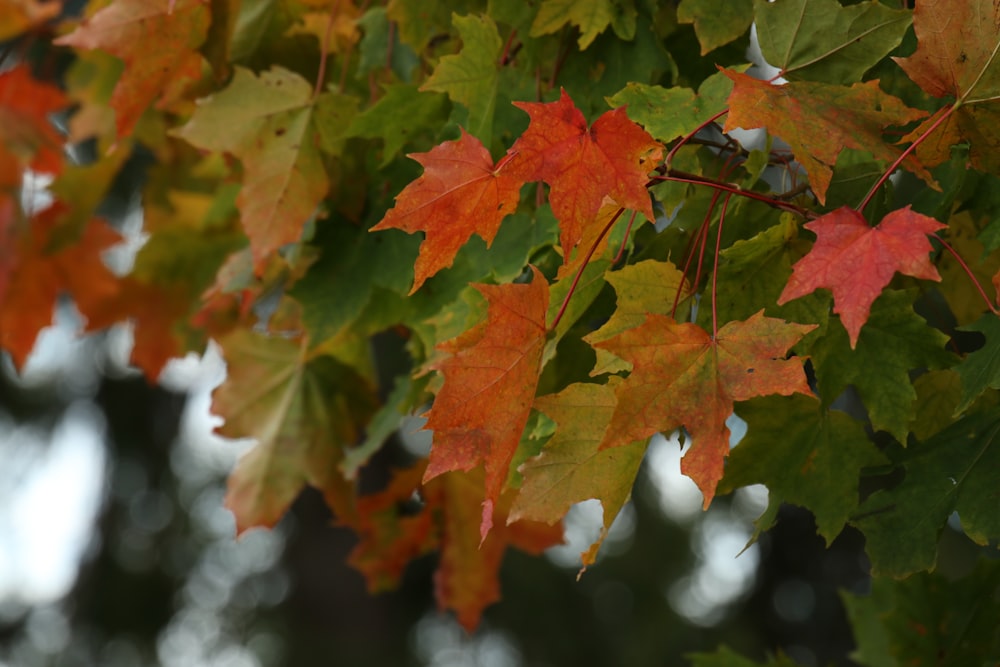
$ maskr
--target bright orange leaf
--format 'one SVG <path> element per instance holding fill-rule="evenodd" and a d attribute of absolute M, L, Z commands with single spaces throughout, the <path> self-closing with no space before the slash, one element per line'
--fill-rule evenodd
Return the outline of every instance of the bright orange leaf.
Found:
<path fill-rule="evenodd" d="M 64 294 L 71 295 L 81 313 L 88 318 L 108 300 L 114 298 L 119 289 L 118 280 L 102 261 L 102 253 L 122 240 L 117 232 L 102 222 L 94 221 L 85 228 L 77 242 L 50 254 L 46 251 L 51 235 L 65 211 L 65 205 L 58 203 L 39 214 L 17 244 L 16 264 L 10 274 L 6 292 L 0 306 L 0 347 L 10 352 L 16 366 L 20 368 L 31 351 L 39 331 L 51 324 L 57 300 Z"/>
<path fill-rule="evenodd" d="M 551 186 L 550 202 L 561 229 L 560 241 L 566 258 L 583 237 L 585 227 L 593 223 L 605 198 L 609 197 L 623 207 L 640 212 L 649 220 L 653 219 L 651 200 L 646 187 L 649 172 L 661 155 L 662 146 L 626 115 L 624 107 L 603 113 L 589 129 L 584 117 L 564 89 L 559 101 L 551 103 L 514 103 L 530 115 L 530 125 L 509 151 L 516 154 L 516 169 L 524 175 L 525 180 L 542 180 Z"/>
<path fill-rule="evenodd" d="M 0 74 L 0 189 L 18 188 L 21 184 L 23 170 L 28 167 L 34 171 L 54 174 L 60 172 L 63 162 L 63 141 L 47 116 L 69 105 L 69 99 L 56 87 L 34 80 L 27 66 L 21 65 Z"/>
<path fill-rule="evenodd" d="M 511 172 L 511 160 L 501 160 L 500 165 L 494 165 L 490 154 L 478 139 L 463 130 L 458 140 L 443 143 L 428 152 L 409 155 L 425 168 L 424 174 L 405 188 L 396 198 L 396 204 L 371 231 L 396 228 L 412 233 L 423 230 L 426 235 L 414 268 L 415 277 L 411 293 L 416 291 L 430 276 L 451 265 L 457 252 L 475 232 L 490 245 L 499 230 L 501 220 L 516 209 L 523 180 Z"/>
<path fill-rule="evenodd" d="M 601 448 L 624 446 L 659 432 L 670 432 L 683 426 L 690 435 L 693 444 L 682 460 L 681 470 L 696 482 L 704 495 L 707 508 L 723 473 L 723 462 L 729 451 L 729 430 L 725 422 L 733 412 L 734 402 L 771 394 L 810 393 L 800 359 L 785 360 L 786 351 L 816 326 L 791 323 L 763 316 L 763 310 L 744 321 L 732 321 L 723 326 L 714 341 L 709 333 L 692 323 L 678 323 L 668 316 L 650 314 L 643 324 L 594 346 L 609 350 L 633 365 L 631 375 L 616 389 L 617 403 L 602 443 Z"/>
<path fill-rule="evenodd" d="M 881 90 L 877 81 L 858 83 L 849 87 L 813 82 L 798 82 L 776 85 L 731 70 L 721 69 L 735 84 L 729 99 L 730 110 L 724 128 L 727 132 L 737 128 L 763 128 L 787 142 L 809 176 L 811 186 L 820 202 L 824 203 L 837 157 L 846 148 L 870 151 L 876 159 L 892 163 L 901 152 L 882 138 L 883 130 L 888 126 L 905 124 L 926 117 L 926 112 L 908 108 L 901 100 Z M 910 156 L 903 164 L 929 182 L 933 178 Z"/>
<path fill-rule="evenodd" d="M 484 539 L 491 527 L 494 508 L 504 487 L 510 465 L 529 416 L 536 389 L 546 334 L 545 319 L 548 307 L 548 286 L 544 277 L 535 268 L 532 284 L 476 285 L 489 304 L 487 320 L 438 348 L 452 354 L 435 366 L 444 374 L 444 383 L 436 397 L 425 428 L 435 432 L 425 481 L 451 470 L 469 470 L 481 464 L 485 466 L 485 498 L 482 511 L 481 535 Z"/>
<path fill-rule="evenodd" d="M 505 494 L 490 518 L 496 527 L 484 540 L 480 534 L 480 513 L 477 507 L 483 483 L 483 474 L 480 469 L 467 474 L 447 473 L 426 483 L 419 491 L 423 506 L 418 514 L 407 516 L 400 512 L 400 505 L 414 496 L 423 469 L 419 466 L 397 473 L 387 489 L 380 493 L 360 498 L 358 505 L 360 542 L 350 556 L 350 563 L 363 573 L 372 592 L 395 586 L 409 560 L 436 549 L 440 550 L 440 562 L 434 578 L 438 607 L 455 611 L 460 624 L 470 632 L 475 629 L 485 608 L 500 599 L 499 570 L 508 546 L 513 546 L 534 555 L 562 541 L 562 527 L 530 521 L 507 522 L 511 494 Z"/>
<path fill-rule="evenodd" d="M 940 281 L 941 277 L 927 255 L 933 249 L 926 236 L 947 226 L 934 219 L 915 212 L 908 207 L 890 213 L 875 227 L 870 227 L 860 213 L 847 207 L 837 209 L 805 225 L 818 236 L 810 252 L 793 266 L 793 273 L 778 300 L 779 305 L 812 292 L 818 288 L 829 288 L 833 293 L 835 309 L 849 335 L 852 349 L 856 344 L 860 330 L 868 318 L 872 304 L 896 272 L 922 279 Z"/>
<path fill-rule="evenodd" d="M 117 57 L 124 62 L 124 70 L 112 94 L 110 104 L 115 110 L 118 137 L 129 135 L 141 115 L 157 100 L 165 100 L 187 80 L 196 80 L 201 76 L 202 58 L 197 50 L 205 40 L 210 22 L 209 3 L 205 0 L 117 0 L 83 22 L 75 31 L 56 40 L 57 44 L 90 50 L 99 49 Z"/>

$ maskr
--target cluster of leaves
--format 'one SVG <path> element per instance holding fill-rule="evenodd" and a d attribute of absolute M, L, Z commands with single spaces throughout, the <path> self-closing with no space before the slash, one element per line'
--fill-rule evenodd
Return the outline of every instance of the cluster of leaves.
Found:
<path fill-rule="evenodd" d="M 391 0 L 384 6 L 345 0 L 90 0 L 82 16 L 55 22 L 59 1 L 18 0 L 0 12 L 0 37 L 16 57 L 49 43 L 38 68 L 18 63 L 0 75 L 0 344 L 21 367 L 60 296 L 71 295 L 89 332 L 129 320 L 136 335 L 132 361 L 154 381 L 168 359 L 219 341 L 230 372 L 213 398 L 222 433 L 258 441 L 233 471 L 226 500 L 241 530 L 275 524 L 306 484 L 320 489 L 338 521 L 360 536 L 351 560 L 375 590 L 394 585 L 412 558 L 438 550 L 437 597 L 470 630 L 499 594 L 496 571 L 508 546 L 537 553 L 561 539 L 560 521 L 575 502 L 596 498 L 603 504 L 604 533 L 582 556 L 584 567 L 595 561 L 605 531 L 625 504 L 651 435 L 681 429 L 691 442 L 681 464 L 706 499 L 751 484 L 766 484 L 771 502 L 758 527 L 765 531 L 784 502 L 809 508 L 828 543 L 849 523 L 864 532 L 876 582 L 874 596 L 847 600 L 852 616 L 867 628 L 858 652 L 869 665 L 892 665 L 947 649 L 953 665 L 987 645 L 1000 618 L 996 561 L 968 574 L 960 590 L 985 596 L 981 606 L 940 593 L 945 585 L 932 571 L 943 526 L 956 511 L 966 536 L 984 546 L 1000 540 L 1000 319 L 1000 200 L 1000 4 L 995 0 L 918 0 L 914 9 L 871 0 L 841 6 L 837 0 L 537 0 Z M 110 272 L 101 258 L 121 237 L 96 214 L 117 174 L 148 163 L 143 189 L 145 242 L 126 276 Z M 360 494 L 358 476 L 407 415 L 429 405 L 430 454 L 373 494 Z M 26 173 L 51 175 L 52 203 L 39 211 L 21 204 Z M 747 72 L 746 47 L 753 23 L 763 56 L 780 74 L 766 81 Z M 747 435 L 731 453 L 727 421 L 734 412 L 747 423 Z M 59 87 L 45 77 L 64 54 L 72 55 Z M 407 353 L 403 371 L 386 361 L 385 346 Z"/>

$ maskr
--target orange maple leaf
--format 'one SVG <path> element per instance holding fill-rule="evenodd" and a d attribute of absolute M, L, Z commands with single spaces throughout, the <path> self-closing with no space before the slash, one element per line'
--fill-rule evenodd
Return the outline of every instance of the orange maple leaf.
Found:
<path fill-rule="evenodd" d="M 525 180 L 542 180 L 551 186 L 550 203 L 561 228 L 560 241 L 565 257 L 569 258 L 572 250 L 579 242 L 586 226 L 594 222 L 605 198 L 609 197 L 622 207 L 640 212 L 649 220 L 653 220 L 651 200 L 646 187 L 651 164 L 659 160 L 663 146 L 626 115 L 624 106 L 604 113 L 589 128 L 583 115 L 563 89 L 559 101 L 551 103 L 513 103 L 530 115 L 529 127 L 514 144 L 510 152 L 516 154 L 514 169 L 524 174 Z"/>
<path fill-rule="evenodd" d="M 481 535 L 484 539 L 491 527 L 494 508 L 506 481 L 509 468 L 530 413 L 535 394 L 546 335 L 545 319 L 548 307 L 548 284 L 538 270 L 534 269 L 533 282 L 529 284 L 475 285 L 489 303 L 487 320 L 438 348 L 452 354 L 433 367 L 443 372 L 444 382 L 429 413 L 425 428 L 435 431 L 425 481 L 450 470 L 469 470 L 481 464 L 485 466 L 485 498 L 482 511 Z"/>
<path fill-rule="evenodd" d="M 59 89 L 33 79 L 27 66 L 21 65 L 0 74 L 0 189 L 18 188 L 21 184 L 23 170 L 28 167 L 37 172 L 54 174 L 61 171 L 63 142 L 59 134 L 48 119 L 48 115 L 69 105 L 69 100 Z"/>
<path fill-rule="evenodd" d="M 795 157 L 807 172 L 813 191 L 820 202 L 824 203 L 837 157 L 846 148 L 870 151 L 876 159 L 892 163 L 901 152 L 882 139 L 883 130 L 890 125 L 902 125 L 926 117 L 926 112 L 909 108 L 899 99 L 881 90 L 877 81 L 857 83 L 849 87 L 813 82 L 794 82 L 782 85 L 775 85 L 743 74 L 720 68 L 723 73 L 735 83 L 729 98 L 730 111 L 723 129 L 727 132 L 737 128 L 765 128 L 788 143 Z M 929 182 L 934 180 L 917 160 L 909 156 L 902 164 Z"/>
<path fill-rule="evenodd" d="M 424 167 L 424 174 L 405 188 L 396 198 L 396 204 L 371 231 L 398 228 L 410 233 L 424 231 L 426 235 L 414 268 L 415 276 L 411 294 L 438 271 L 451 265 L 458 251 L 475 232 L 490 245 L 498 232 L 501 220 L 516 209 L 524 179 L 510 172 L 511 160 L 505 159 L 495 166 L 489 153 L 479 140 L 463 130 L 458 140 L 443 143 L 428 152 L 408 155 Z"/>
<path fill-rule="evenodd" d="M 0 345 L 10 353 L 16 366 L 20 368 L 31 351 L 39 331 L 51 324 L 57 299 L 64 294 L 70 294 L 82 314 L 88 318 L 108 300 L 114 298 L 120 288 L 118 280 L 102 261 L 101 253 L 122 240 L 116 231 L 102 222 L 94 221 L 85 228 L 78 241 L 50 254 L 46 251 L 53 231 L 67 210 L 65 204 L 57 203 L 39 214 L 17 244 L 16 263 L 10 274 L 6 292 L 0 306 Z"/>
<path fill-rule="evenodd" d="M 947 226 L 936 220 L 913 211 L 908 206 L 890 213 L 875 227 L 870 227 L 861 214 L 848 207 L 839 208 L 805 225 L 818 236 L 810 252 L 793 266 L 793 273 L 777 302 L 781 305 L 823 287 L 831 289 L 837 313 L 849 335 L 851 347 L 855 347 L 860 330 L 868 318 L 872 304 L 896 272 L 922 279 L 940 281 L 941 277 L 927 256 L 932 247 L 926 236 Z"/>
<path fill-rule="evenodd" d="M 461 625 L 469 632 L 475 629 L 485 608 L 500 599 L 499 570 L 507 548 L 513 546 L 534 555 L 562 541 L 562 527 L 531 521 L 517 521 L 508 525 L 507 518 L 512 494 L 504 494 L 490 519 L 497 526 L 484 540 L 480 534 L 480 513 L 476 507 L 484 481 L 481 469 L 465 474 L 449 473 L 436 478 L 418 490 L 424 505 L 418 514 L 408 516 L 401 513 L 400 506 L 413 497 L 424 470 L 419 466 L 396 473 L 388 488 L 377 494 L 362 497 L 358 502 L 360 541 L 349 557 L 350 563 L 364 574 L 370 590 L 374 592 L 395 587 L 409 560 L 439 548 L 441 557 L 434 578 L 436 600 L 440 608 L 454 610 Z"/>
<path fill-rule="evenodd" d="M 916 152 L 921 161 L 931 167 L 950 159 L 952 145 L 968 140 L 970 161 L 984 171 L 995 170 L 1000 164 L 1000 136 L 996 129 L 1000 119 L 1000 60 L 996 57 L 1000 44 L 1000 4 L 994 0 L 955 0 L 951 2 L 919 2 L 913 11 L 913 27 L 919 44 L 913 55 L 906 58 L 893 58 L 913 81 L 929 94 L 939 98 L 953 96 L 957 103 L 942 108 L 905 137 L 903 141 L 913 141 L 920 137 L 945 114 L 949 114 L 931 136 L 918 145 Z"/>
<path fill-rule="evenodd" d="M 649 314 L 643 324 L 594 345 L 611 351 L 632 364 L 634 370 L 616 391 L 617 403 L 600 448 L 626 445 L 662 431 L 669 432 L 683 426 L 691 436 L 692 446 L 682 460 L 681 471 L 693 479 L 704 494 L 706 508 L 711 502 L 730 447 L 726 420 L 732 414 L 734 402 L 771 394 L 810 393 L 800 359 L 785 360 L 786 351 L 815 327 L 765 317 L 762 310 L 745 321 L 732 321 L 723 326 L 714 341 L 709 333 L 692 323 L 679 323 L 664 315 Z"/>
<path fill-rule="evenodd" d="M 202 58 L 197 50 L 205 40 L 210 22 L 210 14 L 207 0 L 117 0 L 83 22 L 75 31 L 56 40 L 56 44 L 90 50 L 99 49 L 114 55 L 124 62 L 124 70 L 111 96 L 110 105 L 115 109 L 118 138 L 130 134 L 140 116 L 158 99 L 165 101 L 187 80 L 196 80 L 201 76 Z"/>

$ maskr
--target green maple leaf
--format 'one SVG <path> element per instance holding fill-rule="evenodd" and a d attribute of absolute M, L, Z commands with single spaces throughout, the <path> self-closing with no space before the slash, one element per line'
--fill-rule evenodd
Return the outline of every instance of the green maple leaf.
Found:
<path fill-rule="evenodd" d="M 964 331 L 978 331 L 985 335 L 986 343 L 982 348 L 971 353 L 955 368 L 961 379 L 962 394 L 961 400 L 953 413 L 957 415 L 965 411 L 987 388 L 1000 389 L 1000 318 L 992 314 L 985 314 L 978 322 L 959 328 Z"/>
<path fill-rule="evenodd" d="M 680 271 L 670 262 L 646 260 L 606 274 L 605 279 L 614 287 L 617 297 L 617 307 L 609 318 L 600 328 L 583 338 L 592 345 L 610 339 L 624 331 L 641 325 L 650 313 L 665 315 L 671 314 L 675 302 L 683 305 L 688 296 L 689 287 Z M 596 348 L 597 362 L 591 374 L 613 373 L 631 368 L 629 364 L 608 350 Z M 680 305 L 677 309 L 683 312 L 687 307 Z"/>
<path fill-rule="evenodd" d="M 579 50 L 585 50 L 601 32 L 611 25 L 617 14 L 613 0 L 543 0 L 531 28 L 530 37 L 537 37 L 556 32 L 569 23 L 576 26 L 581 30 L 578 42 Z"/>
<path fill-rule="evenodd" d="M 453 22 L 463 42 L 462 50 L 457 54 L 443 57 L 430 77 L 421 86 L 421 90 L 446 93 L 452 101 L 461 103 L 470 111 L 466 129 L 488 147 L 492 141 L 493 122 L 498 90 L 499 74 L 499 56 L 503 45 L 496 26 L 489 17 L 465 16 L 453 15 Z"/>
<path fill-rule="evenodd" d="M 754 17 L 752 0 L 682 0 L 677 9 L 677 19 L 679 23 L 690 23 L 694 25 L 695 32 L 701 45 L 701 56 L 717 48 L 738 39 L 749 29 Z"/>
<path fill-rule="evenodd" d="M 447 98 L 442 94 L 420 92 L 416 86 L 405 84 L 386 86 L 384 96 L 372 106 L 354 117 L 344 133 L 346 137 L 359 137 L 384 139 L 384 145 L 380 167 L 384 167 L 392 161 L 419 130 L 438 127 L 444 122 L 448 112 Z"/>
<path fill-rule="evenodd" d="M 537 398 L 534 406 L 559 424 L 554 435 L 544 446 L 540 454 L 519 466 L 524 481 L 510 511 L 509 521 L 527 519 L 554 524 L 563 518 L 572 504 L 594 498 L 601 500 L 604 513 L 601 535 L 581 556 L 584 566 L 592 564 L 610 526 L 627 500 L 644 454 L 648 440 L 634 442 L 622 447 L 600 450 L 599 446 L 616 404 L 614 392 L 621 379 L 613 378 L 605 385 L 577 383 L 558 393 Z"/>
<path fill-rule="evenodd" d="M 377 402 L 370 384 L 346 366 L 325 355 L 306 357 L 305 343 L 278 337 L 267 337 L 239 329 L 220 342 L 228 365 L 228 378 L 213 394 L 213 411 L 226 419 L 219 432 L 229 437 L 254 437 L 258 443 L 239 460 L 228 482 L 226 504 L 235 514 L 239 532 L 255 526 L 274 526 L 307 483 L 319 489 L 340 522 L 351 523 L 354 519 L 354 486 L 339 470 L 345 448 L 356 443 Z"/>
<path fill-rule="evenodd" d="M 298 74 L 276 66 L 258 76 L 238 66 L 230 84 L 220 92 L 202 100 L 187 124 L 175 133 L 199 149 L 230 153 L 243 163 L 242 188 L 237 198 L 242 223 L 251 244 L 255 264 L 259 269 L 282 246 L 299 240 L 304 226 L 315 214 L 318 205 L 328 192 L 329 181 L 321 158 L 319 132 L 314 119 L 315 103 L 312 85 Z"/>
<path fill-rule="evenodd" d="M 664 142 L 670 142 L 695 130 L 726 105 L 726 101 L 733 88 L 733 82 L 720 72 L 705 79 L 699 87 L 697 94 L 689 88 L 679 87 L 667 88 L 635 82 L 628 83 L 624 88 L 607 100 L 614 107 L 625 106 L 629 117 L 640 124 L 655 138 Z"/>
<path fill-rule="evenodd" d="M 905 473 L 903 481 L 893 488 L 876 492 L 864 502 L 851 522 L 866 534 L 866 549 L 872 561 L 873 573 L 901 577 L 920 570 L 932 569 L 935 565 L 938 538 L 951 512 L 958 512 L 964 532 L 976 542 L 983 545 L 1000 538 L 1000 514 L 996 511 L 997 490 L 1000 484 L 1000 413 L 996 409 L 963 418 L 925 442 L 913 445 L 896 456 Z"/>
<path fill-rule="evenodd" d="M 784 77 L 791 79 L 804 79 L 847 85 L 860 81 L 865 72 L 879 62 L 900 43 L 912 20 L 911 11 L 891 9 L 876 1 L 870 0 L 845 7 L 835 0 L 755 0 L 755 17 L 761 51 L 768 63 L 780 69 Z"/>
<path fill-rule="evenodd" d="M 889 432 L 901 443 L 905 443 L 910 424 L 915 416 L 914 402 L 918 398 L 909 378 L 909 370 L 949 367 L 955 358 L 943 348 L 949 338 L 930 326 L 911 309 L 915 292 L 887 290 L 874 302 L 869 320 L 860 333 L 856 347 L 852 352 L 846 331 L 841 327 L 831 327 L 825 336 L 816 340 L 810 351 L 817 373 L 819 393 L 828 404 L 850 384 L 856 388 L 867 409 L 873 428 Z"/>
<path fill-rule="evenodd" d="M 843 601 L 855 632 L 856 651 L 851 657 L 860 664 L 870 667 L 895 667 L 908 664 L 925 664 L 928 656 L 935 656 L 941 665 L 985 665 L 1000 659 L 1000 608 L 995 594 L 1000 590 L 1000 565 L 997 561 L 981 560 L 972 573 L 957 579 L 938 573 L 921 573 L 901 581 L 879 578 L 873 579 L 871 592 L 863 596 L 842 592 Z"/>
<path fill-rule="evenodd" d="M 719 487 L 720 494 L 744 486 L 760 483 L 769 487 L 771 504 L 785 502 L 808 508 L 816 517 L 817 530 L 830 545 L 859 503 L 858 488 L 860 469 L 884 463 L 888 460 L 873 445 L 861 424 L 846 414 L 826 409 L 813 397 L 796 395 L 789 397 L 768 397 L 755 399 L 739 406 L 737 412 L 748 424 L 747 434 L 730 454 L 726 474 Z"/>

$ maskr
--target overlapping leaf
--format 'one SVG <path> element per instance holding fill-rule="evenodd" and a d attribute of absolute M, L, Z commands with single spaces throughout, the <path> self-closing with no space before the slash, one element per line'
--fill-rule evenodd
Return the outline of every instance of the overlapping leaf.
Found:
<path fill-rule="evenodd" d="M 929 326 L 913 309 L 914 291 L 898 291 L 888 290 L 874 303 L 870 318 L 852 348 L 842 328 L 830 328 L 825 336 L 815 342 L 810 351 L 817 375 L 818 390 L 828 405 L 850 384 L 856 388 L 868 412 L 873 429 L 889 431 L 900 443 L 906 444 L 910 424 L 915 417 L 916 392 L 910 381 L 910 371 L 946 368 L 955 362 L 954 355 L 944 349 L 949 337 Z"/>
<path fill-rule="evenodd" d="M 852 521 L 866 535 L 866 547 L 875 574 L 902 577 L 917 571 L 932 569 L 936 562 L 939 537 L 949 516 L 957 511 L 965 534 L 981 545 L 1000 539 L 1000 514 L 996 510 L 996 494 L 1000 484 L 1000 415 L 994 410 L 963 418 L 925 442 L 912 445 L 899 456 L 899 463 L 906 474 L 897 486 L 876 492 L 865 501 Z"/>
<path fill-rule="evenodd" d="M 516 209 L 524 180 L 508 158 L 494 165 L 489 153 L 480 141 L 463 130 L 459 140 L 443 143 L 426 153 L 410 155 L 425 168 L 424 174 L 404 189 L 396 198 L 396 205 L 371 231 L 396 228 L 412 233 L 423 230 L 426 234 L 414 270 L 415 276 L 411 293 L 416 291 L 430 276 L 451 265 L 457 252 L 475 232 L 490 245 L 497 234 L 501 221 Z"/>
<path fill-rule="evenodd" d="M 27 66 L 22 65 L 0 73 L 0 190 L 17 189 L 21 184 L 23 170 L 30 167 L 33 171 L 51 174 L 59 173 L 63 163 L 62 152 L 63 142 L 50 120 L 49 115 L 69 105 L 69 100 L 62 91 L 52 85 L 38 81 L 32 76 Z"/>
<path fill-rule="evenodd" d="M 701 56 L 740 37 L 749 29 L 754 17 L 752 0 L 682 0 L 677 9 L 677 19 L 679 23 L 692 23 L 701 46 Z"/>
<path fill-rule="evenodd" d="M 813 191 L 822 204 L 831 179 L 833 167 L 839 154 L 846 148 L 870 151 L 876 159 L 892 163 L 900 152 L 881 137 L 888 126 L 903 125 L 923 118 L 927 113 L 906 107 L 899 99 L 882 91 L 876 81 L 855 84 L 849 87 L 813 82 L 794 82 L 783 85 L 775 85 L 727 70 L 722 70 L 735 84 L 729 99 L 730 110 L 724 129 L 728 131 L 738 128 L 765 128 L 788 143 L 797 159 L 808 173 Z M 916 160 L 908 158 L 902 164 L 930 182 L 931 177 Z"/>
<path fill-rule="evenodd" d="M 599 499 L 603 508 L 603 526 L 600 536 L 581 556 L 584 567 L 593 563 L 611 525 L 628 498 L 646 448 L 646 441 L 634 442 L 624 446 L 601 450 L 600 445 L 616 404 L 614 389 L 620 382 L 620 378 L 613 378 L 605 385 L 576 383 L 556 394 L 539 397 L 534 406 L 557 422 L 557 430 L 538 455 L 519 466 L 523 481 L 510 512 L 509 520 L 529 519 L 554 524 L 561 521 L 573 504 L 594 498 Z"/>
<path fill-rule="evenodd" d="M 485 539 L 480 538 L 479 527 L 481 518 L 477 506 L 483 482 L 483 472 L 447 473 L 425 484 L 420 491 L 424 505 L 418 515 L 401 515 L 400 505 L 412 498 L 424 468 L 419 465 L 395 476 L 387 489 L 380 493 L 359 499 L 359 531 L 361 540 L 350 556 L 350 562 L 364 574 L 371 590 L 378 591 L 395 585 L 409 560 L 421 554 L 440 549 L 440 560 L 435 576 L 435 596 L 440 608 L 454 610 L 460 624 L 470 632 L 476 627 L 485 608 L 500 599 L 499 568 L 509 545 L 533 554 L 559 543 L 562 537 L 561 526 L 550 526 L 536 522 L 508 520 L 509 493 L 497 507 L 491 519 L 496 527 Z"/>
<path fill-rule="evenodd" d="M 718 488 L 721 494 L 749 484 L 766 484 L 770 493 L 770 504 L 787 502 L 808 508 L 816 517 L 817 530 L 830 545 L 859 504 L 859 479 L 862 468 L 887 462 L 868 437 L 861 423 L 843 413 L 826 409 L 813 397 L 791 396 L 758 398 L 740 406 L 737 412 L 748 424 L 747 433 L 730 455 L 726 475 Z"/>
<path fill-rule="evenodd" d="M 918 42 L 917 52 L 907 58 L 894 58 L 910 78 L 928 93 L 936 97 L 955 97 L 955 105 L 943 108 L 903 139 L 912 141 L 921 136 L 944 115 L 949 115 L 929 138 L 917 147 L 917 156 L 929 167 L 949 160 L 951 146 L 965 140 L 970 142 L 970 157 L 974 165 L 983 170 L 994 171 L 1000 167 L 1000 134 L 997 130 L 1000 119 L 1000 5 L 994 0 L 957 0 L 953 2 L 920 2 L 914 10 L 913 23 Z"/>
<path fill-rule="evenodd" d="M 100 49 L 122 59 L 125 67 L 111 97 L 110 105 L 115 111 L 118 137 L 129 135 L 141 115 L 157 100 L 168 98 L 172 92 L 178 92 L 185 81 L 198 79 L 201 75 L 202 56 L 197 51 L 206 38 L 210 20 L 207 0 L 117 0 L 92 17 L 84 20 L 75 31 L 56 40 L 57 44 L 85 49 Z"/>
<path fill-rule="evenodd" d="M 286 244 L 299 241 L 305 223 L 315 215 L 317 207 L 328 191 L 329 184 L 319 150 L 319 133 L 313 118 L 315 103 L 311 84 L 299 75 L 277 66 L 256 76 L 244 68 L 237 68 L 233 79 L 225 89 L 203 100 L 188 123 L 177 134 L 199 148 L 230 153 L 241 160 L 243 168 L 242 188 L 237 199 L 243 226 L 250 240 L 256 268 L 260 270 L 269 257 Z"/>
<path fill-rule="evenodd" d="M 351 525 L 356 519 L 354 484 L 345 479 L 339 468 L 344 448 L 356 443 L 375 406 L 374 392 L 367 382 L 348 367 L 325 355 L 306 358 L 306 343 L 281 337 L 269 337 L 240 329 L 220 341 L 228 366 L 227 380 L 213 394 L 213 412 L 226 419 L 219 432 L 225 436 L 256 438 L 257 444 L 240 459 L 230 476 L 225 503 L 234 512 L 239 533 L 256 526 L 274 526 L 306 484 L 319 488 L 338 521 Z"/>
<path fill-rule="evenodd" d="M 85 228 L 77 242 L 52 253 L 47 252 L 52 230 L 59 224 L 65 205 L 57 203 L 38 215 L 16 245 L 16 263 L 9 275 L 6 292 L 0 306 L 0 346 L 11 354 L 16 366 L 20 368 L 33 348 L 38 332 L 52 323 L 55 307 L 61 295 L 72 295 L 78 309 L 86 317 L 116 296 L 120 288 L 118 280 L 103 262 L 102 253 L 121 241 L 121 237 L 105 223 L 95 220 Z"/>
<path fill-rule="evenodd" d="M 901 9 L 892 9 L 874 0 L 868 0 L 845 7 L 835 0 L 755 0 L 754 16 L 761 52 L 768 63 L 778 68 L 783 76 L 790 79 L 804 79 L 846 85 L 860 81 L 865 72 L 881 60 L 899 44 L 911 23 L 911 12 Z"/>
<path fill-rule="evenodd" d="M 909 207 L 892 211 L 876 227 L 870 227 L 861 214 L 850 208 L 842 207 L 804 225 L 818 236 L 811 252 L 794 265 L 792 275 L 777 302 L 782 304 L 822 288 L 829 288 L 833 293 L 835 308 L 849 336 L 852 349 L 856 346 L 860 330 L 868 318 L 871 306 L 896 272 L 922 279 L 940 281 L 940 276 L 928 256 L 932 248 L 926 236 L 946 227 L 936 220 L 912 211 Z"/>
<path fill-rule="evenodd" d="M 745 321 L 733 321 L 720 328 L 715 338 L 695 324 L 677 322 L 664 315 L 649 315 L 645 323 L 595 345 L 613 352 L 633 365 L 632 373 L 616 390 L 618 402 L 601 446 L 605 448 L 625 445 L 662 431 L 672 431 L 683 426 L 691 436 L 694 444 L 682 460 L 682 472 L 694 479 L 705 496 L 705 507 L 711 502 L 729 450 L 729 430 L 725 422 L 732 413 L 734 402 L 769 394 L 810 393 L 800 359 L 784 359 L 788 349 L 815 327 L 790 323 L 764 316 L 762 310 Z"/>
<path fill-rule="evenodd" d="M 528 419 L 535 394 L 546 332 L 545 319 L 548 307 L 548 286 L 543 276 L 535 269 L 532 283 L 477 287 L 489 303 L 487 320 L 440 347 L 451 355 L 435 366 L 444 374 L 444 384 L 437 394 L 425 427 L 435 432 L 425 481 L 451 470 L 469 470 L 482 464 L 486 470 L 481 531 L 484 539 L 492 526 L 492 516 L 504 486 L 510 465 Z"/>
<path fill-rule="evenodd" d="M 630 119 L 622 108 L 604 113 L 588 128 L 583 115 L 563 89 L 559 101 L 551 103 L 514 103 L 530 115 L 530 125 L 509 151 L 515 155 L 512 167 L 527 180 L 542 180 L 551 186 L 550 199 L 553 211 L 560 224 L 560 242 L 566 258 L 582 237 L 584 227 L 594 221 L 605 197 L 609 197 L 621 206 L 641 213 L 652 221 L 652 205 L 646 186 L 648 174 L 661 154 L 661 145 Z"/>

